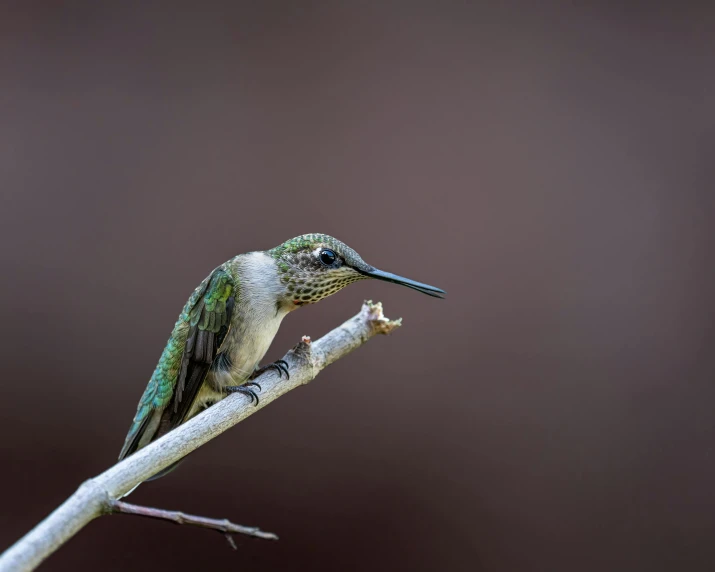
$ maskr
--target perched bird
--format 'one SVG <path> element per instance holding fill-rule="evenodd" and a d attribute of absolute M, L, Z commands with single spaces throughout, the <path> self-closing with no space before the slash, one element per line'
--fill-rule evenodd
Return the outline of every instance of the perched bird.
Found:
<path fill-rule="evenodd" d="M 335 238 L 322 234 L 307 234 L 292 239 L 270 250 L 237 255 L 215 269 L 194 291 L 185 305 L 142 397 L 119 457 L 123 459 L 233 392 L 243 393 L 258 404 L 258 385 L 250 380 L 272 367 L 288 377 L 287 364 L 283 360 L 259 367 L 284 317 L 301 306 L 317 302 L 355 281 L 372 278 L 400 284 L 438 298 L 444 297 L 444 290 L 379 270 L 364 262 L 357 252 Z M 174 465 L 153 477 L 158 478 L 172 469 Z"/>

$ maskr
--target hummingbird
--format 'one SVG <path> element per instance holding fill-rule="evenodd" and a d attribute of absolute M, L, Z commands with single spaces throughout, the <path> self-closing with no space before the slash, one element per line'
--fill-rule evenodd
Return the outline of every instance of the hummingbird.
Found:
<path fill-rule="evenodd" d="M 282 360 L 259 367 L 284 317 L 301 306 L 318 302 L 356 281 L 371 278 L 399 284 L 437 298 L 445 298 L 444 290 L 380 270 L 366 263 L 357 252 L 339 240 L 324 234 L 305 234 L 289 240 L 270 250 L 239 254 L 216 268 L 196 288 L 184 306 L 138 405 L 136 413 L 119 456 L 122 460 L 232 393 L 241 393 L 257 405 L 260 386 L 252 380 L 270 368 L 289 378 L 288 364 Z M 151 478 L 157 478 L 171 471 L 175 464 Z"/>

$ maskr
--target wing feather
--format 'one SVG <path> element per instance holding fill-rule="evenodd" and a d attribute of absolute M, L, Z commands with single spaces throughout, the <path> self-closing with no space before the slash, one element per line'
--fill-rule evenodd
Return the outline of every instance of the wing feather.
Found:
<path fill-rule="evenodd" d="M 145 444 L 157 438 L 185 421 L 214 360 L 219 352 L 228 331 L 238 289 L 228 271 L 223 267 L 219 267 L 200 284 L 186 304 L 155 370 L 139 403 L 136 414 L 119 457 L 123 459 Z M 156 433 L 148 439 L 144 434 L 147 428 L 152 428 Z M 161 415 L 161 422 L 149 423 L 154 415 Z"/>

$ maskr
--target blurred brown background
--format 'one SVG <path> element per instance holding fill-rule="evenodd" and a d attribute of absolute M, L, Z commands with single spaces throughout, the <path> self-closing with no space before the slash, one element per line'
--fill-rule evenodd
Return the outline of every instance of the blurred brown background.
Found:
<path fill-rule="evenodd" d="M 0 13 L 0 295 L 2 386 L 0 547 L 15 541 L 86 479 L 114 463 L 137 402 L 181 307 L 196 284 L 215 266 L 239 252 L 268 248 L 304 232 L 326 232 L 343 239 L 376 265 L 447 289 L 444 302 L 384 283 L 361 283 L 288 317 L 268 356 L 276 360 L 305 333 L 317 337 L 356 312 L 365 297 L 382 300 L 390 317 L 404 317 L 404 328 L 335 364 L 304 390 L 296 391 L 201 449 L 172 476 L 140 487 L 131 501 L 256 524 L 280 534 L 278 544 L 241 539 L 237 554 L 216 533 L 123 516 L 96 520 L 45 564 L 45 570 L 261 570 L 638 571 L 715 569 L 715 450 L 711 213 L 715 175 L 715 22 L 712 5 L 650 2 L 583 6 L 525 1 L 501 3 L 228 2 L 188 7 L 175 3 L 3 3 Z"/>

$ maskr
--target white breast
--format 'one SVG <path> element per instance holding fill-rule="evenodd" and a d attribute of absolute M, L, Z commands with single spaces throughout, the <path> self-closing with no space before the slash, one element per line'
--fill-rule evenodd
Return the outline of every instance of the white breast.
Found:
<path fill-rule="evenodd" d="M 232 360 L 232 380 L 227 380 L 226 385 L 237 385 L 246 381 L 265 355 L 271 344 L 285 315 L 287 310 L 277 303 L 281 298 L 284 291 L 275 262 L 270 256 L 262 252 L 256 252 L 236 257 L 232 263 L 232 270 L 239 283 L 239 295 L 232 315 L 231 326 L 225 346 Z"/>

